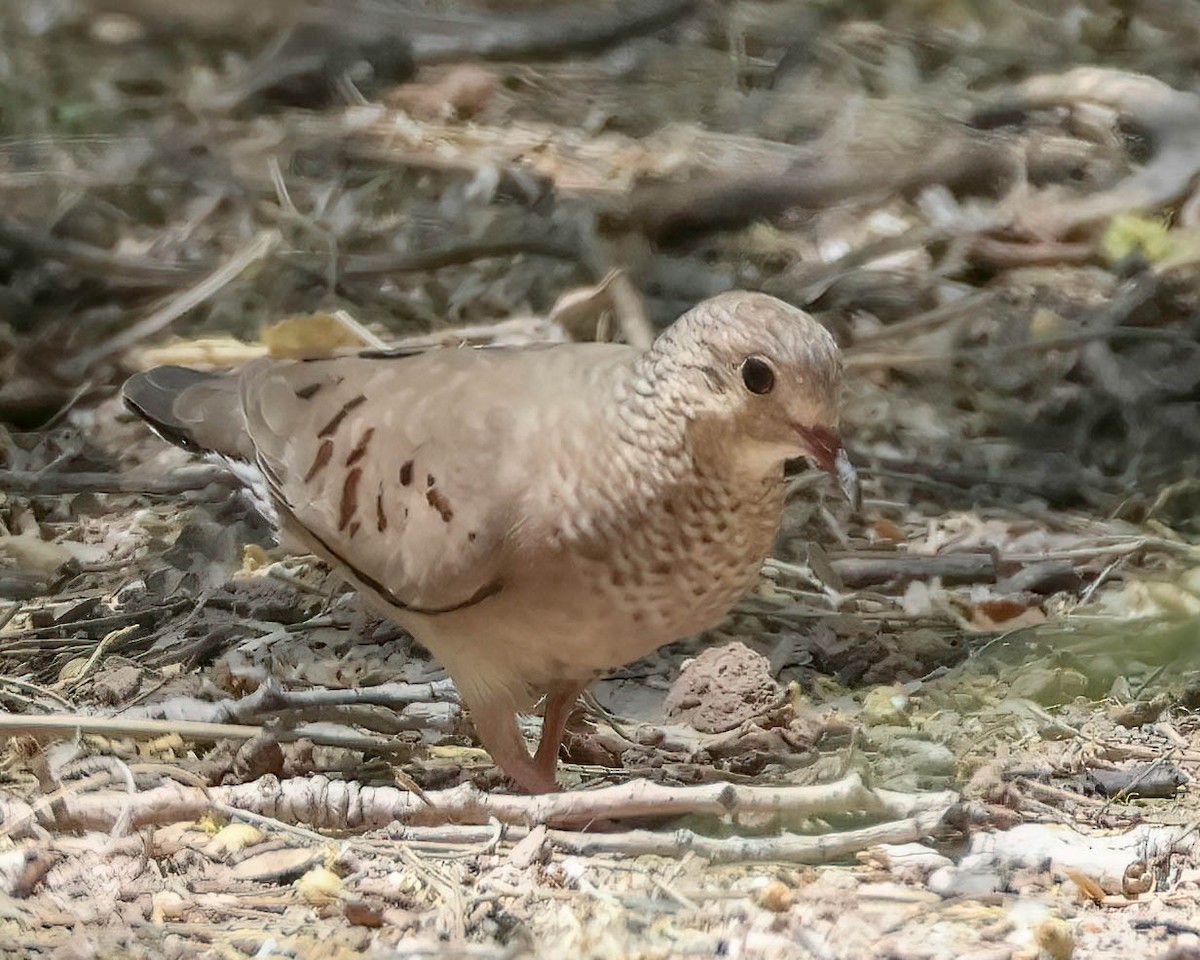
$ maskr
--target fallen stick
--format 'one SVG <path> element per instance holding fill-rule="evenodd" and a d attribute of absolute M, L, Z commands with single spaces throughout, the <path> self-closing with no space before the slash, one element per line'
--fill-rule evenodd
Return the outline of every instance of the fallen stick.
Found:
<path fill-rule="evenodd" d="M 164 720 L 77 715 L 35 715 L 0 712 L 0 736 L 22 736 L 68 738 L 81 734 L 152 739 L 176 733 L 184 739 L 211 742 L 227 739 L 247 740 L 266 734 L 281 742 L 293 742 L 304 738 L 316 744 L 383 753 L 410 750 L 410 744 L 329 729 L 327 725 L 271 730 L 255 725 L 211 723 L 181 720 Z"/>
<path fill-rule="evenodd" d="M 202 489 L 214 482 L 233 483 L 231 476 L 223 467 L 208 464 L 176 468 L 165 476 L 143 479 L 129 474 L 88 472 L 0 470 L 0 488 L 9 494 L 28 497 L 55 496 L 83 493 L 125 493 L 158 496 L 175 496 L 185 492 Z"/>
<path fill-rule="evenodd" d="M 768 837 L 709 837 L 685 829 L 666 832 L 644 830 L 607 834 L 576 833 L 558 830 L 548 831 L 548 839 L 564 851 L 580 855 L 617 854 L 628 856 L 650 855 L 677 858 L 687 853 L 693 853 L 713 863 L 754 861 L 823 864 L 851 859 L 854 854 L 878 845 L 915 842 L 927 836 L 937 828 L 945 814 L 945 810 L 930 810 L 905 819 L 852 830 L 817 836 L 805 836 L 786 833 Z"/>
<path fill-rule="evenodd" d="M 66 380 L 78 380 L 94 364 L 124 351 L 145 339 L 159 334 L 178 318 L 205 301 L 231 282 L 250 266 L 267 256 L 281 242 L 281 235 L 275 230 L 262 231 L 210 274 L 176 295 L 148 316 L 91 349 L 83 352 L 60 367 L 58 373 Z"/>
<path fill-rule="evenodd" d="M 460 15 L 446 22 L 445 30 L 435 31 L 433 17 L 401 13 L 399 18 L 412 38 L 413 57 L 416 64 L 431 64 L 475 59 L 514 60 L 552 58 L 579 53 L 598 52 L 623 41 L 661 29 L 691 12 L 695 6 L 694 0 L 640 0 L 609 11 L 588 3 L 579 3 L 538 10 L 526 15 L 511 12 L 502 17 L 481 18 L 473 23 Z"/>
<path fill-rule="evenodd" d="M 960 553 L 931 556 L 896 553 L 876 556 L 843 557 L 831 560 L 832 566 L 847 587 L 858 588 L 898 580 L 925 580 L 937 577 L 948 583 L 961 583 L 996 582 L 996 561 L 992 553 Z"/>
<path fill-rule="evenodd" d="M 10 220 L 0 221 L 0 247 L 33 254 L 38 257 L 61 263 L 84 274 L 97 276 L 111 283 L 143 288 L 156 287 L 174 288 L 181 282 L 192 278 L 200 267 L 195 264 L 172 262 L 161 262 L 145 258 L 123 256 L 83 242 L 39 232 Z"/>
<path fill-rule="evenodd" d="M 385 827 L 399 822 L 409 826 L 499 822 L 527 828 L 550 822 L 559 827 L 620 819 L 710 813 L 733 819 L 753 813 L 759 829 L 763 815 L 773 815 L 777 829 L 815 816 L 846 815 L 891 816 L 896 821 L 819 837 L 790 835 L 712 839 L 687 830 L 658 834 L 641 830 L 606 838 L 596 837 L 591 851 L 677 854 L 681 846 L 718 859 L 787 859 L 799 862 L 827 862 L 879 843 L 907 842 L 933 831 L 958 799 L 955 793 L 908 794 L 867 788 L 856 774 L 822 786 L 752 787 L 717 784 L 695 787 L 670 787 L 641 780 L 596 790 L 533 796 L 487 794 L 467 784 L 419 797 L 394 787 L 364 787 L 355 782 L 335 781 L 319 775 L 280 781 L 271 775 L 246 784 L 200 789 L 171 782 L 133 795 L 110 791 L 72 794 L 61 799 L 58 814 L 75 829 L 110 831 L 121 816 L 133 829 L 197 819 L 218 804 L 229 813 L 245 812 L 311 828 L 343 831 Z M 28 831 L 40 812 L 31 805 L 15 800 L 0 800 L 0 820 L 13 837 Z M 567 846 L 584 842 L 561 828 L 550 835 Z"/>
<path fill-rule="evenodd" d="M 903 819 L 923 810 L 949 806 L 957 797 L 952 793 L 906 794 L 868 788 L 859 776 L 853 774 L 832 783 L 812 786 L 759 787 L 720 783 L 676 788 L 642 780 L 597 789 L 528 796 L 482 792 L 469 784 L 427 794 L 430 803 L 394 787 L 365 787 L 355 782 L 331 780 L 322 776 L 284 781 L 267 790 L 264 781 L 230 787 L 228 802 L 235 807 L 321 827 L 360 829 L 399 821 L 407 824 L 486 823 L 493 818 L 501 822 L 530 826 L 542 823 L 582 823 L 603 820 L 707 813 L 715 816 L 770 815 L 781 821 L 797 821 L 812 817 L 855 813 Z"/>
<path fill-rule="evenodd" d="M 1059 877 L 1071 871 L 1083 874 L 1097 883 L 1107 893 L 1122 893 L 1128 867 L 1141 863 L 1150 865 L 1165 864 L 1174 855 L 1194 859 L 1200 849 L 1200 834 L 1194 824 L 1140 824 L 1123 833 L 1112 835 L 1090 835 L 1063 824 L 1020 824 L 1007 831 L 975 834 L 961 869 L 990 868 L 1007 873 L 1018 869 L 1047 870 Z"/>
<path fill-rule="evenodd" d="M 395 683 L 359 688 L 286 690 L 271 681 L 264 683 L 254 692 L 242 698 L 211 702 L 189 697 L 181 697 L 137 708 L 117 719 L 134 719 L 211 724 L 242 724 L 261 714 L 277 715 L 283 711 L 317 710 L 342 706 L 381 706 L 400 709 L 400 729 L 436 729 L 444 733 L 453 728 L 456 710 L 451 707 L 459 701 L 451 680 L 421 684 Z"/>
<path fill-rule="evenodd" d="M 1193 93 L 1177 90 L 1155 78 L 1125 71 L 1097 67 L 1080 67 L 1061 74 L 1031 77 L 990 108 L 999 111 L 1037 109 L 1086 102 L 1102 104 L 1118 112 L 1143 131 L 1155 150 L 1150 160 L 1110 188 L 1075 198 L 1042 190 L 1023 200 L 1013 212 L 1015 227 L 1025 226 L 1046 240 L 1063 236 L 1076 227 L 1101 221 L 1124 211 L 1153 209 L 1177 199 L 1189 189 L 1200 170 L 1200 98 Z"/>

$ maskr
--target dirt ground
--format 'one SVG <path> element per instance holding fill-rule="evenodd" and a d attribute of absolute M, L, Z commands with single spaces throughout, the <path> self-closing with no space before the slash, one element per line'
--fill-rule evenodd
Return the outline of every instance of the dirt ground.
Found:
<path fill-rule="evenodd" d="M 1001 2 L 434 4 L 98 0 L 23 0 L 0 11 L 0 904 L 0 957 L 688 957 L 946 960 L 1200 957 L 1200 290 L 1198 9 L 1172 0 Z M 801 463 L 792 471 L 784 528 L 755 588 L 722 626 L 599 679 L 569 725 L 556 795 L 518 796 L 480 750 L 444 671 L 397 627 L 375 619 L 313 558 L 286 556 L 231 475 L 165 444 L 122 408 L 117 391 L 129 372 L 162 362 L 224 367 L 262 356 L 320 356 L 383 344 L 414 347 L 645 337 L 706 296 L 732 288 L 763 290 L 807 308 L 839 338 L 848 366 L 843 432 L 865 483 L 860 511 Z"/>

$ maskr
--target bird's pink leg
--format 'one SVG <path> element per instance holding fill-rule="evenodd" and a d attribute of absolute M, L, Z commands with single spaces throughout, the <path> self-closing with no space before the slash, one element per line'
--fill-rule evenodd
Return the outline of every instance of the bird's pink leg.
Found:
<path fill-rule="evenodd" d="M 541 740 L 534 761 L 535 765 L 541 776 L 551 781 L 556 781 L 555 775 L 557 767 L 558 753 L 568 720 L 577 702 L 578 697 L 587 686 L 587 682 L 567 684 L 553 689 L 547 694 Z"/>
<path fill-rule="evenodd" d="M 480 701 L 467 703 L 477 735 L 495 763 L 522 791 L 532 794 L 555 792 L 558 788 L 552 764 L 548 773 L 532 758 L 518 729 L 516 712 L 508 698 L 490 698 Z"/>

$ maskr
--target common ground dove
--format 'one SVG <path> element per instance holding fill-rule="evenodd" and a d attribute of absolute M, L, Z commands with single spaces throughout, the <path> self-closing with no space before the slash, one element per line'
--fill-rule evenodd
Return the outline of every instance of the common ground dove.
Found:
<path fill-rule="evenodd" d="M 807 314 L 767 295 L 734 291 L 705 301 L 678 319 L 645 351 L 618 344 L 577 343 L 519 348 L 446 348 L 411 356 L 377 352 L 317 361 L 258 361 L 231 375 L 164 366 L 132 377 L 123 388 L 127 404 L 169 441 L 219 455 L 245 475 L 249 466 L 282 531 L 338 570 L 379 612 L 405 627 L 450 673 L 490 756 L 521 787 L 532 792 L 553 790 L 559 744 L 576 697 L 599 672 L 629 663 L 662 645 L 716 625 L 753 582 L 781 523 L 784 460 L 804 455 L 837 477 L 849 494 L 857 480 L 836 434 L 841 376 L 840 353 L 831 335 Z M 532 758 L 518 731 L 516 714 L 547 694 L 541 744 Z"/>

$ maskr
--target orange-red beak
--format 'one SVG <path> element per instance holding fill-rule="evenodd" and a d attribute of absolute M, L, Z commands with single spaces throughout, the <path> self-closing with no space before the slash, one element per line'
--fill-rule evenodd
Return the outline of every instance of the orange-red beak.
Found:
<path fill-rule="evenodd" d="M 818 466 L 836 479 L 843 492 L 856 510 L 861 507 L 861 494 L 857 472 L 851 463 L 838 435 L 830 430 L 820 427 L 798 427 L 798 431 L 805 442 L 810 456 Z"/>

